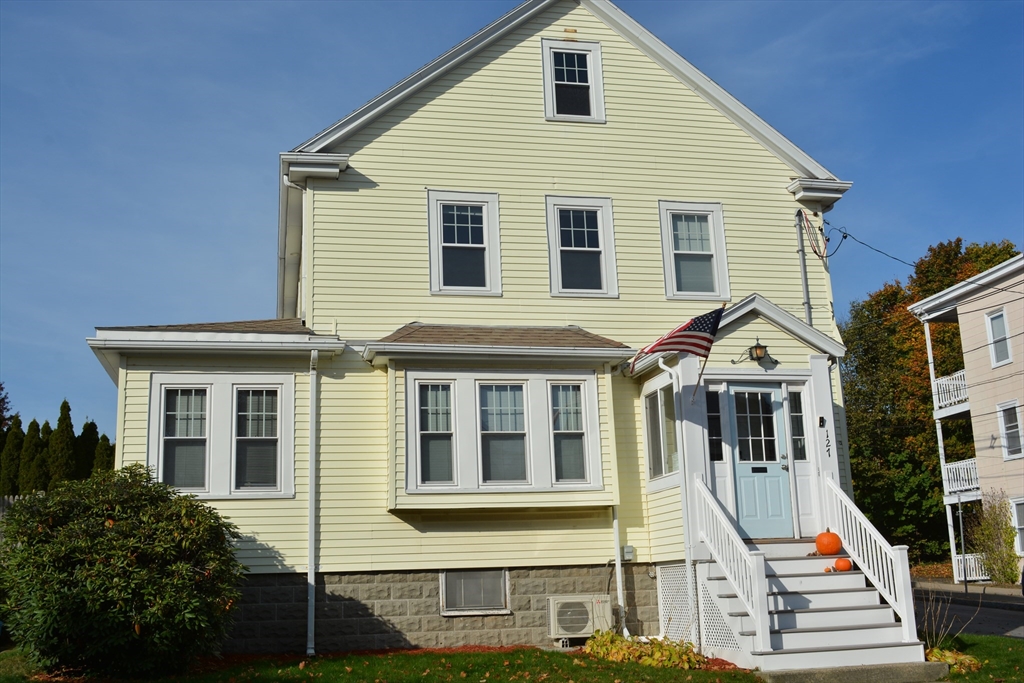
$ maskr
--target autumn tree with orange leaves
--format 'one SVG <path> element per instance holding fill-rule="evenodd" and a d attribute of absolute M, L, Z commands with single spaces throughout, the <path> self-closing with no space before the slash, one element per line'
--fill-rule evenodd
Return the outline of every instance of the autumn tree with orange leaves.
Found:
<path fill-rule="evenodd" d="M 967 245 L 960 238 L 932 246 L 916 265 L 905 286 L 898 281 L 885 284 L 862 301 L 852 302 L 847 319 L 839 324 L 848 352 L 842 362 L 843 380 L 855 496 L 859 507 L 891 543 L 908 545 L 912 561 L 948 559 L 948 543 L 927 354 L 922 325 L 906 307 L 990 268 L 1019 253 L 1011 241 Z M 931 323 L 931 333 L 936 376 L 949 375 L 964 367 L 957 323 Z M 942 421 L 947 462 L 974 457 L 970 420 Z"/>

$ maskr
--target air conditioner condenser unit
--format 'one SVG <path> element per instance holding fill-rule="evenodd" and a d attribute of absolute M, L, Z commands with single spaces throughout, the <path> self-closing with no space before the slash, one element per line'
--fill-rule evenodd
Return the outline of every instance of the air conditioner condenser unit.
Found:
<path fill-rule="evenodd" d="M 548 596 L 549 628 L 549 636 L 554 639 L 590 637 L 596 630 L 612 630 L 612 603 L 609 595 L 568 595 L 566 596 Z"/>

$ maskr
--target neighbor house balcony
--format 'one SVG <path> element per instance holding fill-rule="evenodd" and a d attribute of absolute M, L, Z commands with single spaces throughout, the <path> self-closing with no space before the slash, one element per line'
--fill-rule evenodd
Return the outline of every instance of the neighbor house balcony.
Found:
<path fill-rule="evenodd" d="M 960 370 L 952 375 L 936 378 L 934 387 L 935 405 L 937 409 L 942 409 L 968 402 L 967 384 L 965 370 Z"/>
<path fill-rule="evenodd" d="M 984 563 L 985 556 L 982 554 L 973 554 L 959 555 L 954 552 L 953 556 L 954 582 L 959 583 L 965 581 L 988 581 L 990 577 Z"/>
<path fill-rule="evenodd" d="M 945 496 L 954 496 L 958 494 L 975 494 L 971 496 L 964 496 L 964 500 L 974 499 L 980 491 L 980 484 L 978 474 L 976 458 L 944 463 L 942 473 Z"/>

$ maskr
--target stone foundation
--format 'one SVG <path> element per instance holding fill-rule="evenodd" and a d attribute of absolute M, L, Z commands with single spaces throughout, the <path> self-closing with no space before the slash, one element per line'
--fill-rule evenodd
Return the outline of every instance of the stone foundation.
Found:
<path fill-rule="evenodd" d="M 616 603 L 616 583 L 612 565 L 509 569 L 510 614 L 487 616 L 440 616 L 440 572 L 330 573 L 317 575 L 316 608 L 316 648 L 318 653 L 403 648 L 457 647 L 463 645 L 551 645 L 548 635 L 548 595 L 609 594 Z M 306 652 L 307 585 L 304 573 L 249 574 L 241 588 L 243 595 L 225 651 L 255 653 L 280 652 Z M 660 631 L 654 565 L 627 564 L 623 566 L 627 627 L 632 634 L 655 635 Z M 618 626 L 619 614 L 612 614 Z"/>

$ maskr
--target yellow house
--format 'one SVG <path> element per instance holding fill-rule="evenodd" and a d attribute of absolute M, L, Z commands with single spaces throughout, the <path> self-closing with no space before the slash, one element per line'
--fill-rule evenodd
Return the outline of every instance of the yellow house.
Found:
<path fill-rule="evenodd" d="M 821 216 L 850 188 L 607 0 L 529 0 L 343 119 L 281 157 L 277 320 L 101 329 L 88 341 L 118 387 L 118 464 L 145 463 L 163 480 L 220 508 L 245 534 L 238 553 L 250 569 L 231 648 L 318 651 L 473 644 L 571 645 L 598 628 L 694 640 L 708 653 L 762 669 L 924 661 L 914 622 L 905 548 L 891 548 L 852 504 L 837 359 L 845 352 L 832 316 L 828 264 L 821 251 Z M 637 350 L 694 318 L 717 327 L 709 356 L 672 352 L 636 355 Z M 840 534 L 855 571 L 825 574 L 835 558 L 806 557 L 826 525 Z"/>

